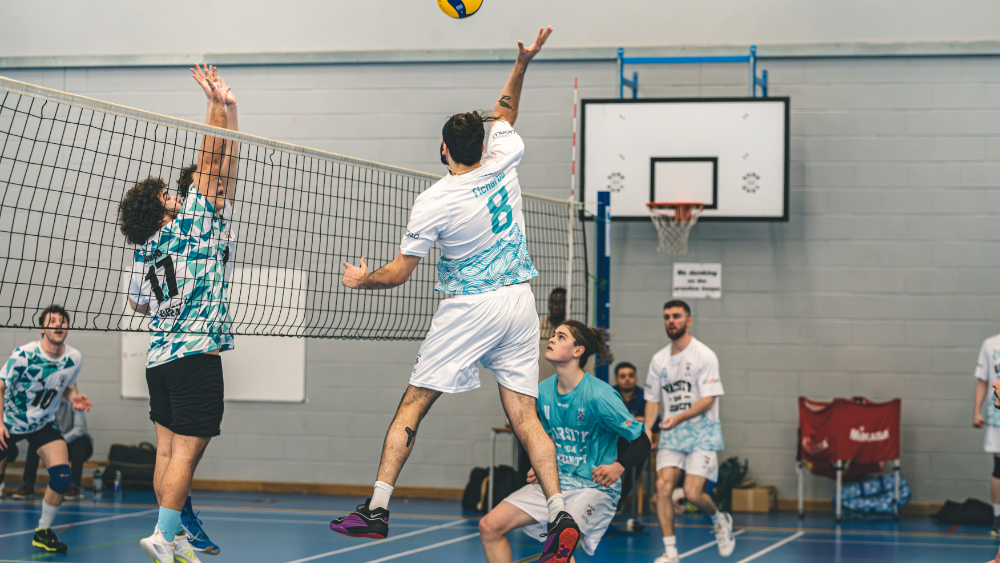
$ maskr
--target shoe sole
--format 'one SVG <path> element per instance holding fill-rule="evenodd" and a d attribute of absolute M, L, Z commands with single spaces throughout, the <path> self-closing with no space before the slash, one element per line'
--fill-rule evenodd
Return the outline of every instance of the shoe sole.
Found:
<path fill-rule="evenodd" d="M 150 554 L 151 549 L 147 548 L 147 543 L 149 540 L 148 538 L 144 538 L 140 540 L 140 546 L 146 554 L 149 559 L 154 563 L 164 563 L 159 560 L 151 553 Z M 172 558 L 170 563 L 174 563 Z"/>
<path fill-rule="evenodd" d="M 68 550 L 64 549 L 62 550 L 49 548 L 49 547 L 41 543 L 32 540 L 33 547 L 37 548 L 49 553 L 64 553 Z"/>
<path fill-rule="evenodd" d="M 220 548 L 216 547 L 211 548 L 207 548 L 203 549 L 195 548 L 191 548 L 197 553 L 201 553 L 209 555 L 216 555 L 220 554 Z"/>
<path fill-rule="evenodd" d="M 558 540 L 558 549 L 555 555 L 547 559 L 539 559 L 539 563 L 568 563 L 572 558 L 573 553 L 580 537 L 579 531 L 572 528 L 569 528 L 560 533 Z M 560 556 L 566 548 L 570 551 L 563 556 Z"/>
<path fill-rule="evenodd" d="M 331 530 L 339 534 L 344 535 L 350 537 L 360 538 L 379 539 L 384 539 L 388 536 L 375 533 L 370 533 L 358 534 L 350 533 L 338 530 L 331 527 Z"/>

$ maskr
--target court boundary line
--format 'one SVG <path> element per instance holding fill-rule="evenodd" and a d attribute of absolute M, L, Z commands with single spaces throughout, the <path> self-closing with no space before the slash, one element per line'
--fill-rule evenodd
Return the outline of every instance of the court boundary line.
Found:
<path fill-rule="evenodd" d="M 783 546 L 803 536 L 807 532 L 800 531 L 770 546 L 747 557 L 737 562 L 738 563 L 747 563 L 754 560 Z"/>
<path fill-rule="evenodd" d="M 460 519 L 448 523 L 418 530 L 372 542 L 363 543 L 348 547 L 291 561 L 286 563 L 303 563 L 343 553 L 378 545 L 382 545 L 393 541 L 416 535 L 451 527 L 466 522 L 466 520 Z"/>
<path fill-rule="evenodd" d="M 150 510 L 141 511 L 129 514 L 111 516 L 102 518 L 72 523 L 70 524 L 74 527 L 110 521 L 123 519 L 141 515 L 150 514 L 157 511 L 159 509 L 148 509 Z M 0 539 L 10 537 L 29 534 L 35 532 L 35 528 L 25 531 L 15 532 L 4 534 L 0 534 Z"/>
<path fill-rule="evenodd" d="M 467 540 L 480 535 L 479 531 L 475 533 L 430 545 L 373 560 L 368 561 L 365 563 L 380 563 L 394 559 L 422 552 Z"/>
<path fill-rule="evenodd" d="M 688 556 L 693 555 L 702 551 L 718 543 L 716 539 L 712 541 L 679 555 L 679 558 L 683 559 Z M 741 534 L 747 530 L 740 530 L 733 533 L 734 537 Z"/>

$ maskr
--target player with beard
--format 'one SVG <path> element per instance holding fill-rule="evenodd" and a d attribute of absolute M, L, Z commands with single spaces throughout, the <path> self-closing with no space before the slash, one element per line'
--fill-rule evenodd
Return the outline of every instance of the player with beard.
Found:
<path fill-rule="evenodd" d="M 718 358 L 713 351 L 690 334 L 689 329 L 693 321 L 689 305 L 681 300 L 665 302 L 663 314 L 666 331 L 671 343 L 656 354 L 651 361 L 645 387 L 645 421 L 655 421 L 663 404 L 661 429 L 656 460 L 657 480 L 657 514 L 663 537 L 665 552 L 654 563 L 680 563 L 674 530 L 674 513 L 671 495 L 683 471 L 685 475 L 683 486 L 687 500 L 713 519 L 719 552 L 724 557 L 731 555 L 735 547 L 731 516 L 718 510 L 712 499 L 704 491 L 707 480 L 718 481 L 718 451 L 724 450 L 717 397 L 724 395 L 719 372 Z"/>

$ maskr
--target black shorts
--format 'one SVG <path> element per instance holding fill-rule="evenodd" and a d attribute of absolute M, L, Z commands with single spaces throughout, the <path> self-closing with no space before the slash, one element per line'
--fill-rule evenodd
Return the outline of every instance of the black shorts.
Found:
<path fill-rule="evenodd" d="M 17 454 L 17 449 L 14 447 L 11 453 L 12 445 L 23 440 L 28 440 L 29 448 L 36 450 L 49 443 L 59 440 L 64 440 L 62 434 L 55 427 L 54 422 L 51 422 L 34 432 L 21 434 L 13 434 L 12 432 L 6 440 L 7 447 L 0 446 L 0 460 L 6 459 L 9 453 Z"/>
<path fill-rule="evenodd" d="M 184 357 L 147 369 L 146 376 L 150 397 L 150 419 L 179 435 L 195 437 L 215 437 L 221 434 L 221 423 L 224 411 L 224 387 L 222 361 L 220 355 L 200 353 Z"/>

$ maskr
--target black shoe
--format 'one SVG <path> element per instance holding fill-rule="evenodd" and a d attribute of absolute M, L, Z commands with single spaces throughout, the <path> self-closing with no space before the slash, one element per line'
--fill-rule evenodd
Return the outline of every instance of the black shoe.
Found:
<path fill-rule="evenodd" d="M 555 520 L 548 525 L 548 532 L 544 535 L 547 537 L 538 563 L 569 563 L 582 534 L 573 517 L 565 511 L 560 511 Z"/>
<path fill-rule="evenodd" d="M 43 529 L 36 529 L 32 542 L 32 545 L 37 548 L 50 553 L 65 553 L 67 550 L 67 545 L 58 540 L 55 533 L 49 528 Z"/>
<path fill-rule="evenodd" d="M 1000 516 L 995 516 L 994 519 L 992 528 L 991 532 L 991 536 L 994 538 L 1000 537 Z"/>
<path fill-rule="evenodd" d="M 335 532 L 352 537 L 361 537 L 377 539 L 385 539 L 388 535 L 388 528 L 389 510 L 382 508 L 377 508 L 373 510 L 369 510 L 370 497 L 362 505 L 358 505 L 354 513 L 336 519 L 331 522 L 330 527 Z"/>

